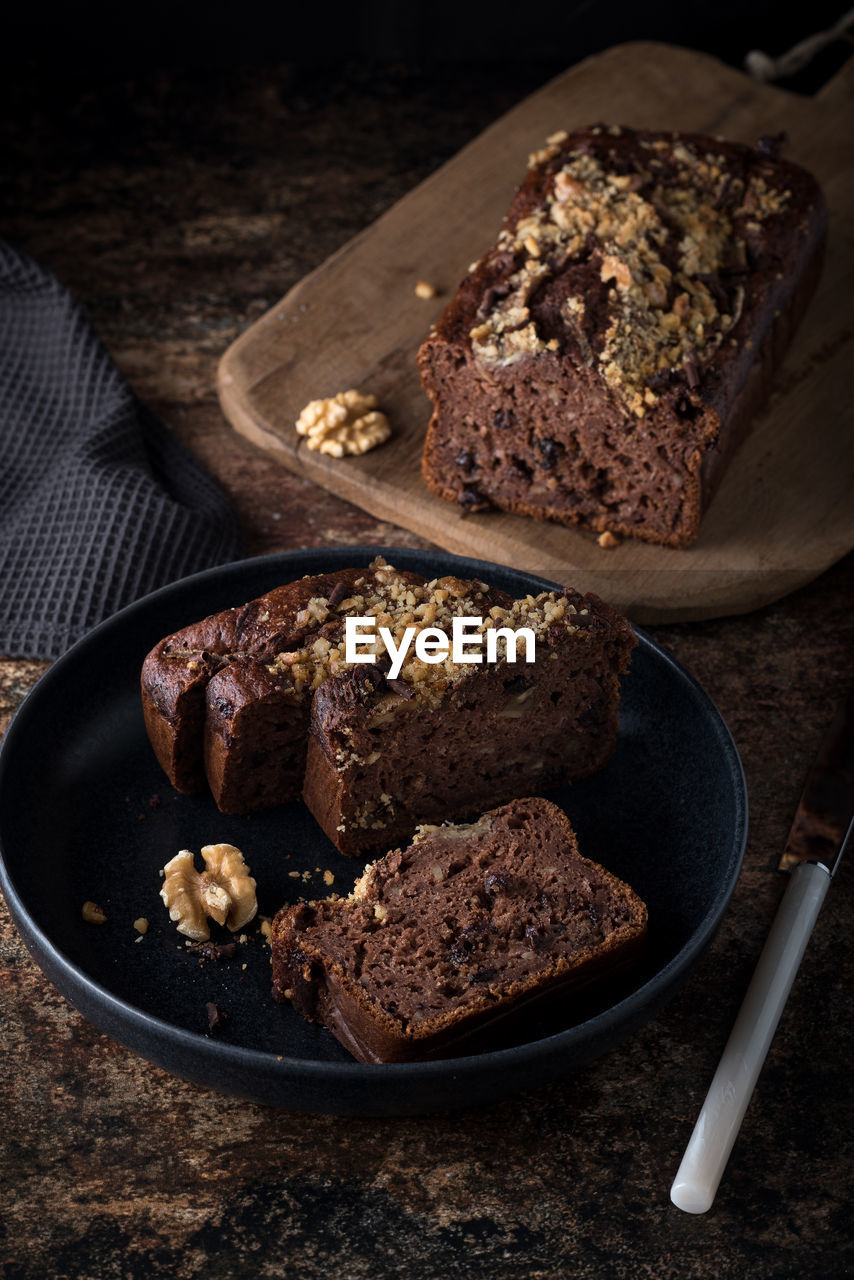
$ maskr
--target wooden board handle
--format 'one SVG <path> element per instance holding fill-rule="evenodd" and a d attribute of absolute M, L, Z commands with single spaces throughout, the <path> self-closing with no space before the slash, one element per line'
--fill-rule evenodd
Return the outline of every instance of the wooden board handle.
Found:
<path fill-rule="evenodd" d="M 824 85 L 815 96 L 822 105 L 834 110 L 840 109 L 854 97 L 854 55 L 848 59 L 834 76 Z"/>

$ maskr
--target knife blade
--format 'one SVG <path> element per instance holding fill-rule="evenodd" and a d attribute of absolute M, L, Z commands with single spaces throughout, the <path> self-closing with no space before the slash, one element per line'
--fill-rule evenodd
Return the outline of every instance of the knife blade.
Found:
<path fill-rule="evenodd" d="M 670 1191 L 671 1201 L 688 1213 L 704 1213 L 710 1208 L 831 880 L 848 845 L 854 838 L 854 688 L 840 705 L 809 773 L 779 866 L 792 874 Z"/>
<path fill-rule="evenodd" d="M 801 862 L 823 862 L 832 873 L 840 855 L 844 836 L 854 811 L 854 688 L 839 706 L 807 778 L 783 854 L 778 865 L 780 870 L 791 871 Z"/>

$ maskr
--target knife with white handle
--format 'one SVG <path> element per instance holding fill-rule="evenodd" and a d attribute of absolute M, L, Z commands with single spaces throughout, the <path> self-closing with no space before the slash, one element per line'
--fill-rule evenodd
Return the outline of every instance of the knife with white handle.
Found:
<path fill-rule="evenodd" d="M 829 885 L 854 831 L 854 689 L 840 707 L 807 780 L 780 865 L 791 877 L 669 1194 L 674 1205 L 688 1213 L 705 1213 L 711 1206 Z"/>

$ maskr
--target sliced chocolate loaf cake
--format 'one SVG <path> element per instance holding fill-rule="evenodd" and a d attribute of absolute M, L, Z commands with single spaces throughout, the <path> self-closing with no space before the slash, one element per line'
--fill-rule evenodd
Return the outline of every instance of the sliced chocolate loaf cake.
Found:
<path fill-rule="evenodd" d="M 620 674 L 627 668 L 635 639 L 628 622 L 596 598 L 567 590 L 517 600 L 479 581 L 445 577 L 429 582 L 379 561 L 371 567 L 304 579 L 273 591 L 243 607 L 212 616 L 161 641 L 146 658 L 142 675 L 143 708 L 151 742 L 173 786 L 190 791 L 208 784 L 221 812 L 244 813 L 303 796 L 319 824 L 343 853 L 358 854 L 408 838 L 419 823 L 463 817 L 533 789 L 551 786 L 592 772 L 606 761 L 616 742 Z M 346 624 L 352 616 L 365 631 L 358 662 L 347 660 Z M 455 660 L 451 639 L 457 622 L 467 625 L 469 661 Z M 409 637 L 394 679 L 387 641 L 398 651 Z M 444 652 L 434 652 L 443 635 L 451 642 Z"/>
<path fill-rule="evenodd" d="M 635 638 L 628 622 L 600 600 L 566 589 L 491 608 L 480 631 L 481 653 L 494 640 L 496 660 L 470 664 L 409 659 L 396 680 L 387 680 L 379 667 L 359 667 L 329 680 L 319 687 L 312 703 L 304 798 L 321 827 L 343 853 L 358 854 L 408 838 L 418 824 L 461 818 L 530 791 L 555 786 L 599 770 L 614 750 L 618 725 L 619 676 L 627 669 Z M 529 631 L 532 662 L 525 661 L 521 642 L 516 655 L 502 632 Z M 447 629 L 452 596 L 437 608 L 434 624 Z"/>
<path fill-rule="evenodd" d="M 479 582 L 447 577 L 429 583 L 385 564 L 373 566 L 370 572 L 354 573 L 343 594 L 339 583 L 329 601 L 320 596 L 311 601 L 318 615 L 318 630 L 303 637 L 301 646 L 271 654 L 235 658 L 212 677 L 207 688 L 204 739 L 205 773 L 216 803 L 223 812 L 243 813 L 298 796 L 305 773 L 310 710 L 321 687 L 340 673 L 359 672 L 359 679 L 399 689 L 401 698 L 410 695 L 404 683 L 384 680 L 390 665 L 378 629 L 386 626 L 398 639 L 408 626 L 420 631 L 441 615 L 450 622 L 455 615 L 490 616 L 490 610 L 511 606 L 510 597 Z M 375 662 L 354 666 L 346 660 L 345 623 L 349 615 L 373 620 L 374 636 L 359 646 L 362 654 L 374 656 Z M 370 847 L 376 847 L 385 837 L 374 834 Z"/>
<path fill-rule="evenodd" d="M 472 513 L 495 508 L 682 548 L 696 538 L 701 516 L 721 476 L 770 387 L 770 379 L 819 277 L 826 223 L 825 199 L 810 173 L 777 157 L 779 140 L 763 140 L 756 149 L 703 136 L 600 126 L 555 135 L 532 161 L 494 246 L 474 265 L 420 350 L 418 367 L 433 408 L 423 456 L 423 476 L 431 491 Z"/>
<path fill-rule="evenodd" d="M 421 828 L 409 848 L 392 852 L 368 867 L 349 898 L 299 904 L 281 911 L 272 924 L 273 993 L 308 1019 L 321 1022 L 361 1062 L 393 1062 L 449 1056 L 477 1050 L 477 1035 L 545 1000 L 555 1001 L 634 964 L 642 953 L 647 921 L 646 906 L 630 887 L 579 853 L 573 829 L 563 812 L 545 799 L 526 797 L 486 813 L 471 825 Z"/>
<path fill-rule="evenodd" d="M 366 569 L 350 568 L 306 577 L 276 588 L 249 603 L 212 615 L 162 639 L 145 658 L 141 678 L 142 703 L 147 731 L 159 761 L 173 786 L 184 792 L 197 791 L 205 787 L 204 738 L 209 709 L 214 714 L 222 738 L 231 732 L 232 705 L 238 715 L 241 699 L 253 700 L 252 680 L 258 681 L 258 697 L 268 708 L 275 698 L 267 668 L 280 653 L 295 654 L 341 628 L 345 602 L 361 591 L 382 592 L 387 576 L 416 586 L 424 582 L 419 575 L 391 569 L 380 561 Z M 288 669 L 276 683 L 284 721 L 301 718 L 301 756 L 303 763 L 311 689 L 306 687 L 303 668 Z M 302 779 L 302 765 L 293 778 L 293 795 L 298 794 Z M 210 680 L 222 671 L 225 677 L 209 691 Z M 229 677 L 223 670 L 237 662 L 240 670 Z M 267 744 L 259 738 L 253 749 L 264 753 Z M 217 772 L 224 772 L 225 764 L 217 761 Z"/>

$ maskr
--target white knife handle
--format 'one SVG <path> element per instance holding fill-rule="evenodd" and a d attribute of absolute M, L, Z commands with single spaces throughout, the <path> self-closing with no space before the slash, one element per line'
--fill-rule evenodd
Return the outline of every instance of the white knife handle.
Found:
<path fill-rule="evenodd" d="M 672 1203 L 688 1213 L 705 1213 L 711 1206 L 771 1042 L 831 880 L 830 873 L 823 864 L 802 863 L 791 873 L 791 877 L 699 1116 L 670 1192 Z"/>

